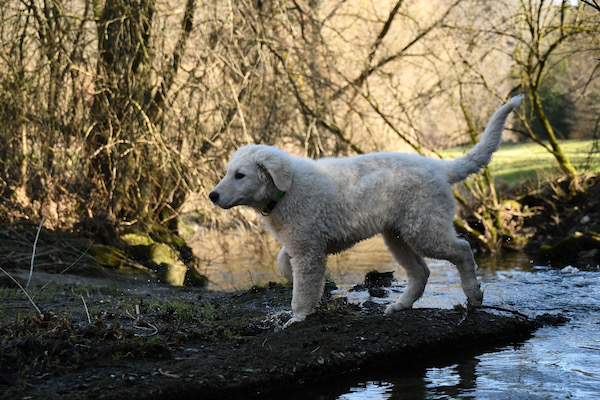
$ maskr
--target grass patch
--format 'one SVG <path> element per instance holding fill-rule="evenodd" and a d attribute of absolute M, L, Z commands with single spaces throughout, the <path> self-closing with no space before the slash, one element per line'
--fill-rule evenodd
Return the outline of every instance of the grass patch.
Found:
<path fill-rule="evenodd" d="M 544 181 L 559 176 L 561 172 L 556 161 L 552 155 L 539 145 L 534 143 L 503 143 L 493 157 L 490 168 L 497 184 L 504 183 L 511 186 L 527 181 Z M 600 172 L 600 152 L 593 147 L 594 140 L 570 140 L 559 142 L 576 169 L 581 173 L 595 173 Z M 451 159 L 460 157 L 470 150 L 473 146 L 461 146 L 446 149 L 442 151 L 444 158 Z"/>

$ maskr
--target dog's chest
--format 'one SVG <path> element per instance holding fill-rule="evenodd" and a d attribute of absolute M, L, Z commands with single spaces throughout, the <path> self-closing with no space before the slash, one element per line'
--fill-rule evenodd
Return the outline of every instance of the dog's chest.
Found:
<path fill-rule="evenodd" d="M 355 241 L 341 242 L 332 242 L 327 244 L 326 250 L 326 254 L 336 254 L 349 249 L 353 247 L 359 240 Z"/>

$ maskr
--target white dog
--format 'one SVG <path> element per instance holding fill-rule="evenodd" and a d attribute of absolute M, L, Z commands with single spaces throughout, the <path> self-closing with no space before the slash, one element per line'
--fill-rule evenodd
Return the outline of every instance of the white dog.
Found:
<path fill-rule="evenodd" d="M 457 237 L 453 225 L 455 202 L 451 187 L 487 165 L 498 147 L 506 119 L 512 110 L 520 105 L 523 96 L 516 96 L 494 113 L 477 144 L 464 157 L 450 161 L 403 153 L 375 153 L 342 158 L 327 158 L 316 160 L 291 156 L 279 149 L 264 145 L 247 145 L 238 149 L 227 166 L 226 175 L 208 196 L 217 205 L 226 209 L 243 204 L 261 211 L 267 225 L 282 247 L 277 259 L 280 272 L 293 283 L 292 318 L 289 322 L 301 321 L 317 307 L 324 289 L 326 256 L 349 248 L 360 241 L 381 233 L 390 252 L 407 273 L 407 287 L 398 300 L 387 307 L 386 314 L 410 308 L 423 293 L 430 272 L 423 257 L 448 260 L 456 266 L 469 304 L 481 305 L 483 297 L 475 272 L 476 266 L 469 243 Z"/>

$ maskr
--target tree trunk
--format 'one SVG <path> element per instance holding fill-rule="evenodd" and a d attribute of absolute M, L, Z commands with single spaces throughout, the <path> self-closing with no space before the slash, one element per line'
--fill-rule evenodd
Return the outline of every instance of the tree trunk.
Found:
<path fill-rule="evenodd" d="M 563 151 L 556 137 L 553 129 L 544 111 L 538 91 L 536 87 L 531 87 L 532 106 L 546 136 L 552 148 L 552 153 L 559 165 L 562 171 L 568 176 L 571 181 L 575 181 L 577 176 L 577 171 L 571 163 L 567 155 Z"/>

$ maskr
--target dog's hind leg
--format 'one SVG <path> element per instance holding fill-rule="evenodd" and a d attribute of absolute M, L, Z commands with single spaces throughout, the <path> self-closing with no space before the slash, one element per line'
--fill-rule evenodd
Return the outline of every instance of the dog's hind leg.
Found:
<path fill-rule="evenodd" d="M 442 258 L 447 260 L 454 264 L 458 270 L 461 281 L 461 286 L 467 298 L 468 304 L 474 306 L 478 306 L 482 304 L 483 298 L 483 293 L 477 280 L 476 273 L 477 266 L 475 262 L 471 248 L 468 241 L 454 237 L 454 241 L 448 246 L 440 246 L 444 249 L 449 249 L 449 253 L 445 254 L 440 254 L 438 258 Z"/>
<path fill-rule="evenodd" d="M 389 305 L 385 312 L 388 314 L 401 310 L 411 308 L 414 302 L 421 297 L 424 291 L 430 272 L 424 259 L 419 255 L 397 235 L 393 232 L 384 232 L 382 235 L 387 246 L 394 258 L 405 270 L 407 274 L 407 286 L 400 298 L 394 303 Z"/>
<path fill-rule="evenodd" d="M 287 250 L 283 246 L 278 255 L 277 260 L 278 268 L 280 272 L 288 281 L 292 282 L 293 280 L 292 268 L 289 254 L 285 251 Z"/>
<path fill-rule="evenodd" d="M 470 245 L 466 240 L 457 237 L 451 223 L 446 228 L 435 231 L 422 232 L 422 240 L 416 241 L 413 245 L 416 251 L 425 256 L 437 259 L 444 259 L 449 261 L 455 265 L 459 273 L 461 281 L 461 286 L 467 298 L 468 304 L 477 306 L 482 304 L 483 297 L 483 293 L 477 280 L 476 273 L 477 268 Z"/>
<path fill-rule="evenodd" d="M 294 257 L 291 259 L 293 274 L 293 282 L 292 307 L 293 317 L 288 323 L 303 321 L 309 314 L 313 312 L 320 302 L 323 293 L 325 281 L 326 257 L 323 253 L 322 255 L 318 255 L 298 257 Z"/>

